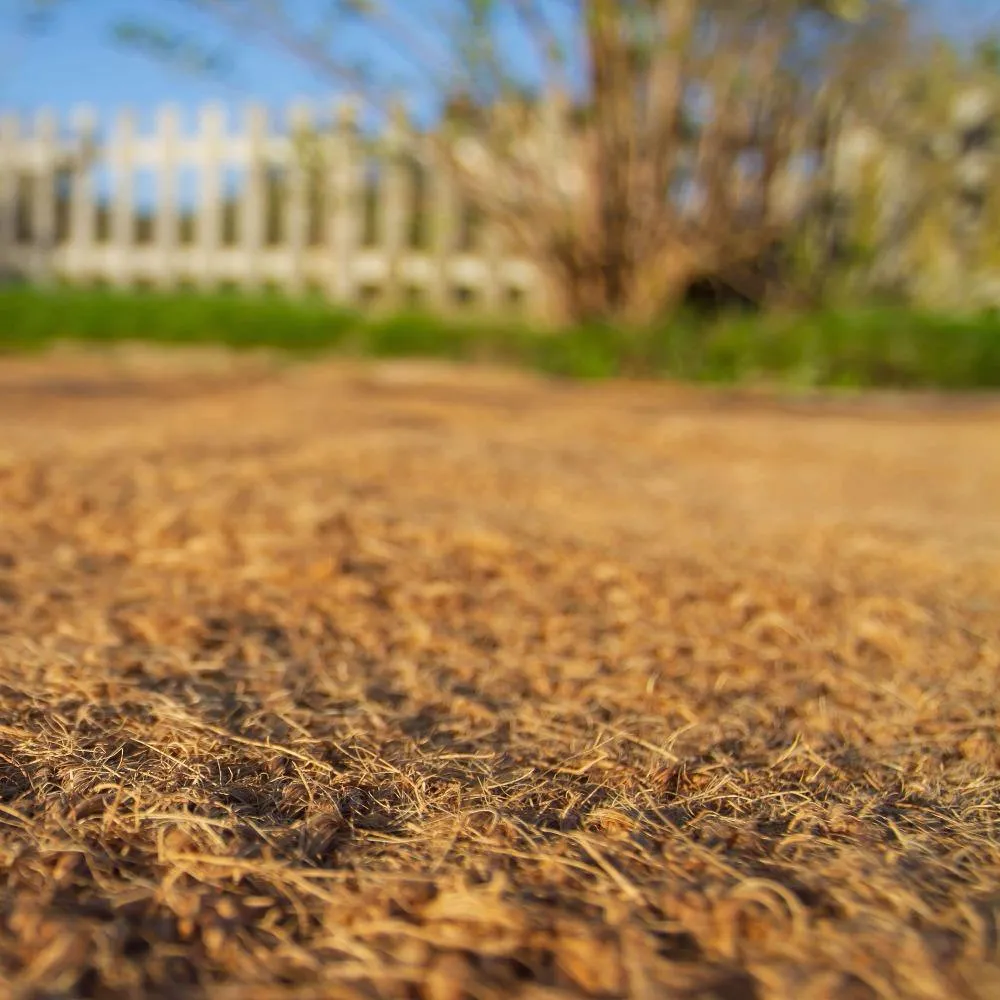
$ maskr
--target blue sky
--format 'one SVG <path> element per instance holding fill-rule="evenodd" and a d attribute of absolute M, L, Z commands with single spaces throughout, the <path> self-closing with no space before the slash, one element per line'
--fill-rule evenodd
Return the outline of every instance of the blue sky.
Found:
<path fill-rule="evenodd" d="M 243 51 L 239 70 L 228 82 L 187 75 L 167 69 L 139 53 L 126 51 L 109 40 L 107 23 L 147 10 L 170 13 L 172 5 L 159 0 L 78 0 L 67 5 L 47 34 L 29 38 L 12 29 L 13 17 L 0 18 L 0 107 L 27 114 L 45 105 L 63 113 L 78 104 L 90 104 L 103 115 L 127 104 L 147 119 L 157 106 L 167 101 L 179 103 L 187 112 L 208 99 L 220 99 L 232 108 L 249 99 L 259 99 L 276 109 L 301 96 L 322 103 L 331 97 L 329 84 L 309 73 L 294 61 L 259 46 Z M 953 33 L 967 36 L 1000 26 L 1000 3 L 990 0 L 931 0 L 938 24 Z M 211 40 L 225 38 L 209 23 L 184 14 L 180 24 Z M 0 0 L 0 14 L 12 7 L 13 0 Z"/>
<path fill-rule="evenodd" d="M 278 108 L 297 98 L 321 100 L 329 96 L 330 86 L 312 76 L 293 60 L 256 46 L 244 51 L 240 72 L 225 80 L 169 69 L 143 54 L 116 44 L 109 38 L 109 24 L 133 15 L 147 5 L 133 0 L 81 0 L 68 4 L 45 32 L 28 35 L 13 26 L 13 17 L 0 26 L 0 107 L 26 114 L 46 105 L 63 114 L 78 104 L 93 106 L 103 117 L 126 104 L 145 117 L 164 102 L 178 103 L 185 111 L 216 98 L 231 106 L 256 98 Z M 226 39 L 211 24 L 187 15 L 179 22 L 210 41 Z"/>
<path fill-rule="evenodd" d="M 156 107 L 168 101 L 180 105 L 190 123 L 193 109 L 205 101 L 220 100 L 234 110 L 247 101 L 260 101 L 278 112 L 295 99 L 331 104 L 335 96 L 331 84 L 273 46 L 250 42 L 225 31 L 210 17 L 166 0 L 68 0 L 44 32 L 26 33 L 14 12 L 21 0 L 0 0 L 0 109 L 28 115 L 44 105 L 63 115 L 75 106 L 85 104 L 96 109 L 103 120 L 125 104 L 140 114 L 140 120 L 150 119 Z M 222 77 L 182 72 L 113 40 L 110 25 L 131 19 L 143 23 L 163 24 L 193 38 L 209 49 L 217 48 L 239 56 L 231 72 Z M 386 45 L 373 52 L 372 38 L 349 28 L 337 32 L 338 51 L 352 58 L 377 59 L 383 70 L 412 69 Z M 421 3 L 441 17 L 453 0 L 412 0 L 413 9 L 398 1 L 408 13 L 419 11 Z M 531 66 L 522 42 L 507 48 L 519 70 Z M 429 107 L 412 88 L 403 94 L 416 115 Z M 292 11 L 314 11 L 319 7 L 310 0 L 289 0 Z"/>

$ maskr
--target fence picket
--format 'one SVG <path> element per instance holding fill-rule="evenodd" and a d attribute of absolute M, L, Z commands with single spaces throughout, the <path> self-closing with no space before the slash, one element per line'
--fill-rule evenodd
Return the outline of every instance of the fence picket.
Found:
<path fill-rule="evenodd" d="M 289 163 L 287 217 L 287 229 L 285 235 L 288 259 L 288 270 L 285 287 L 289 292 L 300 293 L 306 286 L 305 257 L 308 237 L 309 185 L 309 145 L 314 127 L 311 109 L 307 104 L 299 102 L 292 105 L 289 111 L 289 120 L 293 144 Z"/>
<path fill-rule="evenodd" d="M 90 160 L 90 149 L 96 143 L 97 117 L 93 109 L 81 106 L 73 114 L 75 167 L 71 174 L 69 190 L 69 231 L 67 238 L 69 253 L 68 270 L 71 276 L 80 279 L 89 277 L 97 268 L 95 258 L 97 226 L 94 170 Z"/>
<path fill-rule="evenodd" d="M 42 109 L 36 114 L 34 127 L 36 160 L 33 171 L 32 200 L 32 257 L 30 265 L 31 274 L 36 282 L 45 283 L 52 279 L 51 251 L 56 241 L 56 181 L 58 125 L 55 115 L 50 109 Z"/>
<path fill-rule="evenodd" d="M 20 123 L 18 116 L 9 112 L 0 117 L 0 273 L 18 270 L 18 166 Z"/>
<path fill-rule="evenodd" d="M 331 180 L 333 195 L 330 209 L 331 215 L 328 232 L 333 259 L 332 278 L 333 299 L 343 302 L 354 302 L 358 287 L 354 265 L 360 246 L 362 234 L 362 200 L 363 166 L 356 134 L 356 108 L 353 103 L 344 103 L 336 109 L 336 123 L 331 152 Z"/>
<path fill-rule="evenodd" d="M 177 273 L 174 259 L 178 249 L 180 230 L 180 215 L 178 197 L 178 147 L 180 132 L 180 111 L 175 106 L 169 105 L 160 110 L 157 120 L 157 136 L 160 146 L 156 177 L 156 210 L 153 215 L 154 229 L 154 240 L 157 250 L 156 282 L 161 286 L 169 287 L 176 283 Z"/>
<path fill-rule="evenodd" d="M 198 141 L 199 193 L 196 218 L 196 236 L 199 254 L 198 283 L 203 286 L 211 286 L 218 281 L 216 266 L 222 239 L 222 148 L 225 119 L 224 109 L 218 103 L 209 103 L 200 110 Z"/>
<path fill-rule="evenodd" d="M 243 286 L 250 291 L 258 288 L 261 282 L 261 256 L 264 244 L 267 201 L 267 146 L 268 118 L 266 108 L 255 103 L 248 106 L 245 113 L 247 136 L 247 157 L 245 186 L 243 194 L 240 241 L 243 259 Z"/>
<path fill-rule="evenodd" d="M 117 117 L 112 142 L 111 158 L 114 178 L 111 211 L 111 228 L 110 279 L 115 286 L 127 286 L 132 280 L 132 260 L 131 253 L 134 242 L 135 203 L 134 194 L 134 147 L 136 128 L 135 116 L 131 110 L 122 110 Z"/>

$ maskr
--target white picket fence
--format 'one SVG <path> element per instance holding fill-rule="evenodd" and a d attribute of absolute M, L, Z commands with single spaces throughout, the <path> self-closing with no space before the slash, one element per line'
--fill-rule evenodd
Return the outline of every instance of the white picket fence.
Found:
<path fill-rule="evenodd" d="M 293 294 L 318 289 L 340 303 L 420 304 L 437 309 L 474 304 L 490 311 L 530 308 L 539 301 L 540 283 L 531 263 L 505 253 L 500 234 L 484 226 L 472 234 L 454 184 L 429 141 L 397 116 L 384 133 L 378 151 L 362 140 L 349 107 L 333 108 L 325 119 L 303 103 L 291 107 L 281 123 L 272 122 L 263 106 L 248 106 L 237 131 L 227 127 L 227 109 L 214 103 L 201 109 L 194 132 L 185 133 L 181 111 L 172 105 L 158 110 L 153 131 L 143 135 L 133 114 L 121 111 L 105 133 L 94 114 L 82 109 L 64 124 L 51 111 L 40 111 L 28 124 L 13 114 L 0 115 L 0 273 L 39 282 L 53 279 L 127 287 L 279 287 Z M 305 156 L 302 135 L 319 136 L 310 147 L 319 157 Z"/>

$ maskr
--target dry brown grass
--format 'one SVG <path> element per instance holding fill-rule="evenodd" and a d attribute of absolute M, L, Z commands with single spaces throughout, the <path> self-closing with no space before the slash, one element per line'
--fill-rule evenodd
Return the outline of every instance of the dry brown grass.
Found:
<path fill-rule="evenodd" d="M 725 407 L 701 394 L 641 387 L 565 388 L 507 376 L 392 369 L 388 379 L 341 367 L 309 367 L 250 382 L 240 373 L 190 380 L 176 366 L 161 378 L 52 359 L 0 373 L 0 975 L 3 997 L 470 998 L 670 997 L 733 1000 L 997 997 L 1000 993 L 1000 759 L 996 692 L 1000 667 L 1000 418 L 995 413 L 875 410 L 797 414 L 746 402 Z"/>

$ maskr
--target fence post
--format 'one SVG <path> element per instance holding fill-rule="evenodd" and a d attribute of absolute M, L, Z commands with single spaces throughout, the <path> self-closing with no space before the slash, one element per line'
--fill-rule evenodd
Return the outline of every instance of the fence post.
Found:
<path fill-rule="evenodd" d="M 52 277 L 53 253 L 56 241 L 56 191 L 57 121 L 51 109 L 42 109 L 35 115 L 34 142 L 36 157 L 32 195 L 32 241 L 31 270 L 33 278 L 41 284 L 49 283 Z"/>
<path fill-rule="evenodd" d="M 444 311 L 452 307 L 452 295 L 450 262 L 456 247 L 457 228 L 460 206 L 455 178 L 446 158 L 435 147 L 433 139 L 428 139 L 428 178 L 426 205 L 429 227 L 428 252 L 432 265 L 431 285 L 428 291 L 428 301 L 431 307 Z"/>
<path fill-rule="evenodd" d="M 218 255 L 221 243 L 222 201 L 222 186 L 221 182 L 222 154 L 221 149 L 225 118 L 223 106 L 213 102 L 202 107 L 199 116 L 200 175 L 198 184 L 199 192 L 196 211 L 196 235 L 199 262 L 198 273 L 198 283 L 203 287 L 210 287 L 218 281 Z"/>
<path fill-rule="evenodd" d="M 17 228 L 18 214 L 17 210 L 18 190 L 18 142 L 20 130 L 20 122 L 15 114 L 9 113 L 0 117 L 0 278 L 7 272 L 13 272 L 16 265 L 18 235 Z"/>
<path fill-rule="evenodd" d="M 332 255 L 331 289 L 334 300 L 345 305 L 354 304 L 356 293 L 354 258 L 360 243 L 363 205 L 361 199 L 361 161 L 358 149 L 356 107 L 352 102 L 340 104 L 336 111 L 335 129 L 331 144 L 332 195 L 328 231 L 329 243 Z"/>
<path fill-rule="evenodd" d="M 261 282 L 260 259 L 263 246 L 266 203 L 266 145 L 268 124 L 267 111 L 262 105 L 254 103 L 248 106 L 245 117 L 247 140 L 246 184 L 243 197 L 240 239 L 243 253 L 243 286 L 250 290 L 257 289 Z"/>
<path fill-rule="evenodd" d="M 410 187 L 404 155 L 407 150 L 406 140 L 409 133 L 409 124 L 403 104 L 394 104 L 391 109 L 384 136 L 382 188 L 379 194 L 381 199 L 379 249 L 385 262 L 385 277 L 382 290 L 382 303 L 389 308 L 397 308 L 401 302 L 400 265 L 406 242 Z"/>
<path fill-rule="evenodd" d="M 81 152 L 81 159 L 73 165 L 70 187 L 70 208 L 68 241 L 69 249 L 69 268 L 75 277 L 82 277 L 93 264 L 93 257 L 96 241 L 96 206 L 93 167 L 88 158 L 96 145 L 96 115 L 90 107 L 80 107 L 73 112 L 73 124 L 78 148 Z"/>
<path fill-rule="evenodd" d="M 288 263 L 287 289 L 296 293 L 302 292 L 306 284 L 305 263 L 304 259 L 309 229 L 308 211 L 309 173 L 305 143 L 311 141 L 313 122 L 311 107 L 298 101 L 289 109 L 289 116 L 291 153 L 288 164 L 288 199 L 285 218 L 285 240 Z"/>
<path fill-rule="evenodd" d="M 178 144 L 180 129 L 180 112 L 176 106 L 169 105 L 160 109 L 156 125 L 159 150 L 154 215 L 154 240 L 157 250 L 157 284 L 162 287 L 171 288 L 177 280 L 176 253 L 179 241 L 178 170 Z"/>
<path fill-rule="evenodd" d="M 483 262 L 483 280 L 481 288 L 481 304 L 486 314 L 492 316 L 499 312 L 503 298 L 503 285 L 501 277 L 501 268 L 504 248 L 503 235 L 495 219 L 486 214 L 482 222 L 480 245 L 475 249 Z"/>
<path fill-rule="evenodd" d="M 124 110 L 119 113 L 115 126 L 112 147 L 113 176 L 114 180 L 111 222 L 111 255 L 110 266 L 112 283 L 117 286 L 128 286 L 131 281 L 130 252 L 134 242 L 134 155 L 135 119 L 131 110 Z"/>
<path fill-rule="evenodd" d="M 572 158 L 577 152 L 578 148 L 568 128 L 570 104 L 568 95 L 558 87 L 543 96 L 539 114 L 533 125 L 539 130 L 537 143 L 530 144 L 542 158 L 542 162 L 557 165 L 555 173 L 563 183 L 558 185 L 563 196 L 563 211 L 570 210 L 569 192 L 565 189 L 565 183 L 568 179 L 567 172 L 577 165 Z M 539 270 L 526 295 L 530 310 L 535 314 L 551 318 L 557 314 L 558 298 L 555 290 Z"/>

